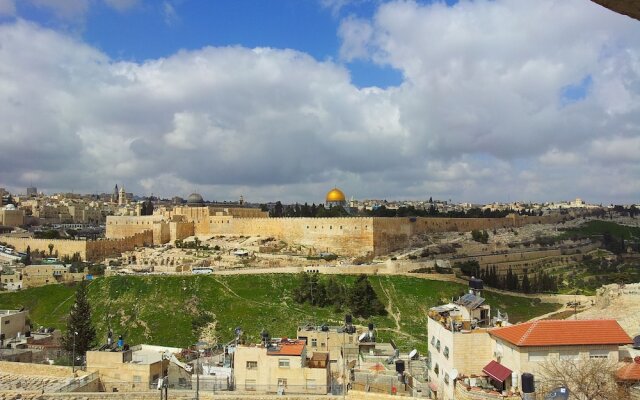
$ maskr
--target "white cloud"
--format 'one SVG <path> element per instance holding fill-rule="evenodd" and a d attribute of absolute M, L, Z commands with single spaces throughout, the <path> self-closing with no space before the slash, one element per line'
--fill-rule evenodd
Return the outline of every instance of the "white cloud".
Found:
<path fill-rule="evenodd" d="M 446 198 L 463 201 L 568 199 L 577 197 L 602 202 L 636 201 L 640 193 L 640 24 L 584 1 L 502 1 L 462 2 L 453 7 L 401 1 L 383 4 L 370 20 L 346 18 L 340 28 L 343 60 L 364 59 L 391 66 L 403 72 L 404 80 L 398 87 L 360 89 L 351 84 L 349 70 L 339 63 L 319 61 L 302 52 L 267 48 L 207 47 L 141 63 L 117 62 L 79 41 L 23 21 L 0 25 L 0 87 L 0 181 L 10 187 L 24 187 L 32 179 L 37 186 L 50 189 L 107 190 L 118 182 L 135 191 L 184 196 L 196 189 L 209 199 L 234 199 L 243 193 L 248 200 L 320 201 L 327 187 L 340 185 L 350 196 L 388 198 Z M 592 79 L 584 100 L 568 103 L 562 101 L 563 89 L 588 77 Z"/>
<path fill-rule="evenodd" d="M 53 12 L 59 18 L 67 20 L 72 20 L 80 18 L 83 18 L 88 11 L 90 6 L 90 0 L 28 0 L 38 7 L 46 9 Z"/>
<path fill-rule="evenodd" d="M 162 10 L 164 17 L 165 23 L 170 26 L 174 25 L 180 21 L 180 18 L 174 6 L 171 2 L 165 0 L 162 6 Z"/>
<path fill-rule="evenodd" d="M 16 8 L 15 1 L 13 0 L 0 0 L 0 16 L 15 16 L 16 14 Z"/>
<path fill-rule="evenodd" d="M 120 12 L 124 12 L 134 8 L 135 7 L 140 3 L 140 0 L 104 0 L 105 4 L 110 7 Z"/>

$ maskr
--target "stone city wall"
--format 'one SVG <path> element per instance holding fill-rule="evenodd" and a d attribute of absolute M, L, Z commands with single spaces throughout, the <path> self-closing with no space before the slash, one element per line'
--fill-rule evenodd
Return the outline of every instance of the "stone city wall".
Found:
<path fill-rule="evenodd" d="M 164 221 L 165 216 L 159 215 L 151 215 L 149 216 L 108 216 L 106 223 L 106 231 L 105 236 L 110 239 L 120 239 L 131 236 L 135 234 L 150 230 L 154 231 L 154 239 L 161 240 L 163 236 L 162 229 L 155 226 L 156 225 L 167 225 Z M 168 226 L 166 236 L 168 239 Z M 162 242 L 154 242 L 154 244 L 159 244 Z"/>
<path fill-rule="evenodd" d="M 9 374 L 33 376 L 38 376 L 61 377 L 61 378 L 68 377 L 73 377 L 72 367 L 47 365 L 43 364 L 21 363 L 0 361 L 0 371 Z M 88 374 L 80 370 L 75 375 L 85 375 Z"/>
<path fill-rule="evenodd" d="M 101 260 L 107 257 L 117 256 L 124 252 L 133 250 L 137 247 L 141 247 L 148 246 L 154 243 L 154 233 L 150 230 L 146 230 L 121 239 L 106 239 L 86 242 L 87 248 L 86 252 L 87 260 L 92 261 Z"/>
<path fill-rule="evenodd" d="M 149 245 L 153 243 L 153 234 L 151 230 L 145 230 L 147 231 L 137 232 L 128 237 L 117 239 L 106 239 L 94 241 L 78 240 L 47 239 L 25 238 L 21 238 L 9 236 L 0 236 L 0 241 L 14 246 L 17 252 L 26 252 L 27 247 L 30 247 L 31 252 L 44 251 L 47 256 L 49 253 L 49 244 L 53 245 L 52 255 L 57 252 L 59 259 L 65 256 L 72 257 L 75 253 L 79 253 L 82 260 L 95 261 L 103 259 L 106 257 L 118 255 L 123 252 L 132 250 L 136 247 L 141 247 Z"/>
<path fill-rule="evenodd" d="M 298 245 L 306 247 L 313 253 L 324 252 L 332 252 L 343 255 L 364 255 L 374 251 L 373 242 L 373 218 L 243 218 L 221 217 L 209 217 L 208 233 L 215 235 L 237 235 L 274 237 L 284 241 L 291 245 Z M 199 230 L 201 225 L 196 225 L 196 234 L 201 234 Z"/>
<path fill-rule="evenodd" d="M 26 238 L 7 236 L 0 236 L 0 242 L 4 242 L 13 246 L 17 252 L 26 252 L 27 247 L 30 247 L 31 252 L 44 251 L 46 255 L 49 255 L 49 245 L 53 244 L 52 254 L 58 253 L 58 257 L 68 256 L 72 257 L 75 253 L 79 253 L 82 260 L 86 259 L 87 241 L 83 240 L 44 239 Z"/>
<path fill-rule="evenodd" d="M 193 222 L 171 221 L 173 222 L 169 222 L 169 230 L 170 234 L 169 237 L 169 241 L 172 242 L 176 240 L 182 240 L 195 234 L 194 230 L 194 226 Z"/>
<path fill-rule="evenodd" d="M 519 227 L 527 224 L 540 223 L 553 223 L 559 221 L 559 217 L 524 217 L 512 216 L 503 218 L 395 218 L 352 217 L 342 218 L 236 218 L 229 212 L 221 212 L 211 216 L 212 209 L 205 207 L 180 207 L 160 215 L 140 217 L 107 217 L 107 238 L 123 238 L 143 231 L 152 227 L 154 234 L 153 244 L 160 244 L 194 235 L 204 236 L 213 235 L 234 235 L 274 237 L 284 241 L 291 245 L 298 245 L 309 248 L 311 252 L 332 252 L 343 255 L 387 254 L 392 251 L 406 247 L 414 235 L 448 231 L 465 231 L 511 227 Z M 181 219 L 185 222 L 178 222 L 175 218 Z"/>

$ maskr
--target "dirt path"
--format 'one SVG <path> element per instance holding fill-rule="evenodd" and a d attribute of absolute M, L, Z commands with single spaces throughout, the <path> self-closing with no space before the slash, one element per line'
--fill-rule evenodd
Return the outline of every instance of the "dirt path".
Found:
<path fill-rule="evenodd" d="M 396 329 L 399 330 L 401 329 L 400 322 L 401 314 L 399 309 L 396 309 L 396 312 L 394 312 L 393 307 L 393 300 L 389 291 L 387 287 L 381 283 L 380 282 L 380 287 L 381 287 L 385 295 L 388 299 L 388 303 L 387 312 L 388 310 L 390 316 L 394 319 L 396 325 Z"/>

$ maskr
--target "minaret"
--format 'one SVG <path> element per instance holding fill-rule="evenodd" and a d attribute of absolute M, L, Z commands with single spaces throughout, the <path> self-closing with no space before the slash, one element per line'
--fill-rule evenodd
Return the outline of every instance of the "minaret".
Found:
<path fill-rule="evenodd" d="M 118 199 L 118 204 L 119 206 L 123 206 L 127 204 L 126 193 L 123 185 L 120 189 Z"/>
<path fill-rule="evenodd" d="M 112 196 L 111 197 L 111 201 L 112 203 L 116 203 L 117 200 L 119 195 L 118 186 L 116 183 Z"/>

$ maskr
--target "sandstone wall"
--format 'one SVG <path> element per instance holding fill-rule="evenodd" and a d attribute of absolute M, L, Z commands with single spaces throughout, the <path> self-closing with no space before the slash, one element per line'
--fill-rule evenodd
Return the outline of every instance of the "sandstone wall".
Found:
<path fill-rule="evenodd" d="M 176 240 L 181 240 L 195 234 L 193 222 L 185 222 L 178 221 L 174 222 L 169 222 L 169 233 L 170 231 L 169 241 L 172 242 Z"/>
<path fill-rule="evenodd" d="M 157 215 L 141 217 L 107 217 L 107 238 L 122 238 L 153 228 L 153 244 L 160 244 L 194 235 L 206 236 L 215 235 L 235 235 L 273 237 L 284 241 L 291 245 L 298 245 L 308 248 L 312 252 L 332 252 L 342 255 L 384 254 L 406 247 L 414 235 L 448 231 L 465 231 L 511 227 L 517 227 L 534 223 L 553 223 L 559 221 L 561 217 L 524 217 L 512 216 L 504 218 L 393 218 L 352 217 L 342 218 L 235 218 L 233 212 L 239 215 L 255 215 L 255 209 L 220 209 L 205 207 L 177 207 L 174 209 Z"/>
<path fill-rule="evenodd" d="M 31 252 L 40 251 L 44 251 L 48 256 L 49 252 L 49 243 L 54 245 L 52 253 L 53 254 L 57 251 L 59 257 L 67 256 L 72 257 L 75 253 L 79 253 L 81 258 L 85 260 L 87 256 L 87 241 L 81 240 L 44 239 L 27 238 L 23 238 L 8 236 L 0 236 L 0 241 L 14 246 L 17 252 L 26 252 L 27 247 L 30 247 Z"/>
<path fill-rule="evenodd" d="M 46 376 L 62 378 L 69 377 L 73 377 L 72 367 L 59 366 L 45 365 L 41 364 L 23 363 L 10 362 L 0 361 L 0 371 L 11 374 L 33 376 Z M 85 375 L 88 373 L 78 370 L 77 375 Z"/>
<path fill-rule="evenodd" d="M 105 236 L 110 239 L 120 239 L 131 236 L 135 234 L 150 230 L 154 231 L 154 238 L 157 240 L 161 240 L 163 236 L 167 238 L 167 242 L 169 236 L 168 227 L 165 235 L 162 230 L 162 228 L 156 227 L 165 224 L 164 219 L 165 217 L 161 215 L 152 215 L 150 216 L 108 216 L 106 223 L 106 231 Z M 159 244 L 163 242 L 158 242 L 155 244 Z"/>
<path fill-rule="evenodd" d="M 343 255 L 361 255 L 370 253 L 374 251 L 373 242 L 373 218 L 243 218 L 221 217 L 209 217 L 209 226 L 206 231 L 214 235 L 242 235 L 251 236 L 274 237 L 284 241 L 291 245 L 299 245 L 309 248 L 313 253 L 322 252 L 333 252 Z"/>
<path fill-rule="evenodd" d="M 86 254 L 87 260 L 92 261 L 101 260 L 107 257 L 117 256 L 124 252 L 133 250 L 137 247 L 141 247 L 148 246 L 154 243 L 154 233 L 150 230 L 146 230 L 121 239 L 108 239 L 86 242 L 87 249 Z"/>

